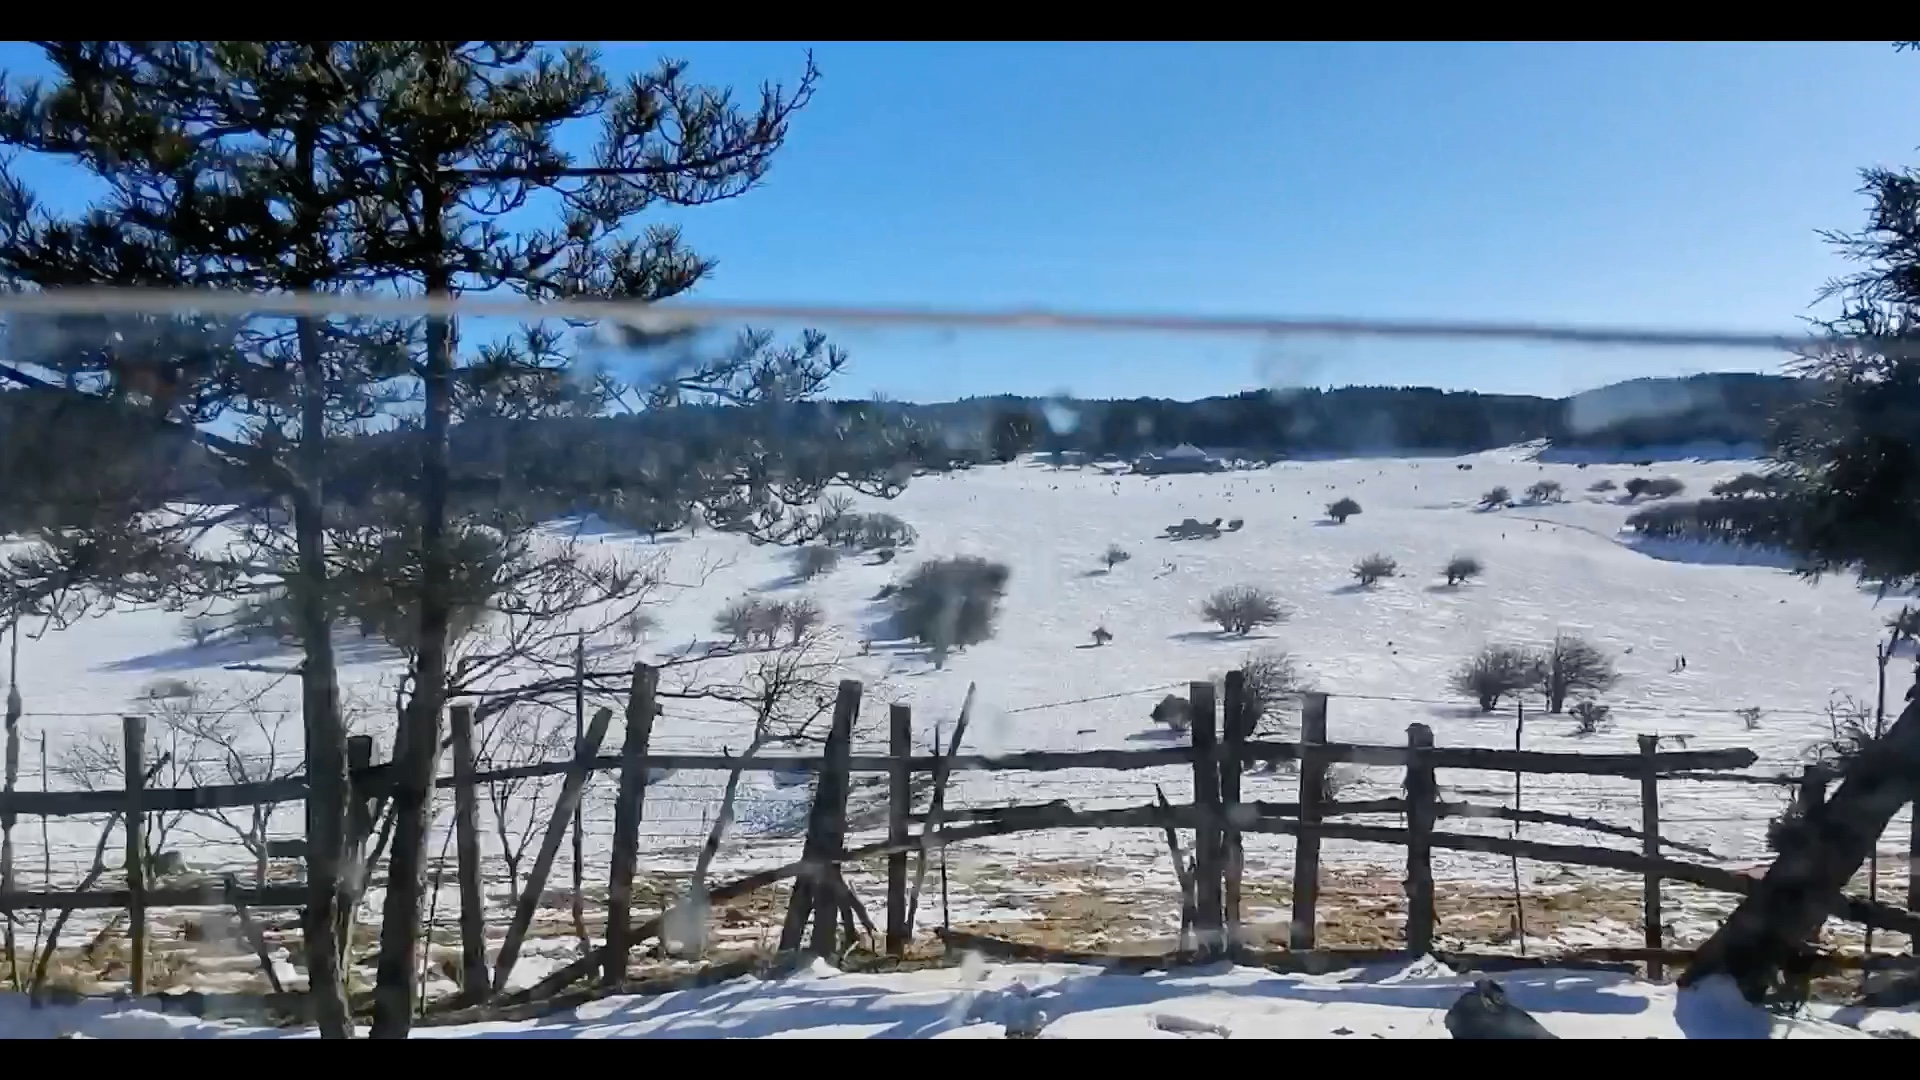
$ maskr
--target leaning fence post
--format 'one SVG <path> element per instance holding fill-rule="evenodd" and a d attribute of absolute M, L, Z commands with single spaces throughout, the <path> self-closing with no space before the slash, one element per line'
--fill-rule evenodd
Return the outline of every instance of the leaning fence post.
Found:
<path fill-rule="evenodd" d="M 634 873 L 637 865 L 638 830 L 643 814 L 648 772 L 646 761 L 652 725 L 657 709 L 655 702 L 659 670 L 643 663 L 636 663 L 633 670 L 625 720 L 625 741 L 622 748 L 622 766 L 616 807 L 609 887 L 607 942 L 607 961 L 601 977 L 604 984 L 613 986 L 625 977 L 631 945 L 630 919 Z"/>
<path fill-rule="evenodd" d="M 1316 827 L 1321 821 L 1328 761 L 1313 748 L 1326 742 L 1328 697 L 1325 693 L 1311 692 L 1304 696 L 1301 726 L 1299 777 L 1300 832 L 1296 840 L 1289 949 L 1301 951 L 1312 950 L 1315 943 L 1320 841 Z"/>
<path fill-rule="evenodd" d="M 1638 736 L 1639 749 L 1643 762 L 1641 785 L 1643 853 L 1651 859 L 1660 855 L 1658 789 L 1658 735 L 1643 734 Z M 1644 875 L 1643 920 L 1645 947 L 1657 954 L 1663 948 L 1662 881 L 1659 873 L 1650 871 Z M 1664 966 L 1658 958 L 1650 957 L 1647 962 L 1648 978 L 1658 980 L 1664 978 Z"/>
<path fill-rule="evenodd" d="M 125 865 L 129 897 L 130 991 L 136 997 L 143 996 L 147 990 L 146 975 L 147 928 L 145 875 L 143 794 L 145 770 L 145 722 L 142 716 L 129 715 L 123 718 L 126 805 L 124 825 L 126 844 Z"/>
<path fill-rule="evenodd" d="M 481 886 L 481 865 L 473 740 L 473 711 L 470 705 L 454 705 L 449 709 L 455 795 L 456 850 L 460 901 L 460 924 L 462 951 L 462 985 L 464 997 L 469 1004 L 481 1004 L 489 994 L 485 968 L 486 942 L 484 897 Z"/>
<path fill-rule="evenodd" d="M 1213 683 L 1197 681 L 1190 685 L 1191 726 L 1190 730 L 1193 759 L 1193 802 L 1196 814 L 1194 856 L 1196 863 L 1195 892 L 1197 951 L 1206 956 L 1219 951 L 1222 925 L 1221 796 L 1217 755 L 1217 722 Z"/>
<path fill-rule="evenodd" d="M 819 865 L 814 884 L 814 953 L 826 958 L 838 953 L 838 915 L 845 901 L 842 893 L 847 891 L 840 862 L 844 849 L 847 801 L 850 791 L 851 730 L 857 717 L 863 689 L 860 682 L 846 679 L 840 685 L 830 730 L 823 752 L 822 767 L 815 803 L 822 828 L 819 849 Z"/>
<path fill-rule="evenodd" d="M 853 679 L 840 682 L 831 726 L 822 757 L 802 855 L 802 868 L 794 883 L 779 943 L 779 950 L 784 953 L 800 948 L 810 916 L 815 916 L 814 950 L 832 947 L 839 898 L 834 889 L 833 863 L 838 854 L 838 837 L 844 834 L 847 759 L 850 754 L 851 727 L 858 710 L 862 685 Z M 837 807 L 839 832 L 833 831 Z"/>
<path fill-rule="evenodd" d="M 895 703 L 889 709 L 889 843 L 903 848 L 908 839 L 908 820 L 911 809 L 911 707 L 904 703 Z M 908 857 L 904 849 L 887 856 L 887 876 L 886 949 L 888 956 L 899 959 L 904 957 L 909 944 L 906 922 Z"/>
<path fill-rule="evenodd" d="M 1437 811 L 1436 784 L 1431 759 L 1423 752 L 1433 747 L 1433 733 L 1428 725 L 1413 722 L 1407 729 L 1408 758 L 1405 778 L 1409 834 L 1406 889 L 1408 899 L 1406 932 L 1409 952 L 1415 956 L 1431 954 L 1435 922 L 1435 901 L 1431 862 L 1431 838 Z"/>
<path fill-rule="evenodd" d="M 1244 861 L 1243 838 L 1238 826 L 1242 823 L 1241 788 L 1243 747 L 1251 726 L 1243 670 L 1232 670 L 1225 677 L 1223 736 L 1226 749 L 1219 762 L 1218 776 L 1223 817 L 1222 852 L 1224 934 L 1228 948 L 1237 948 L 1241 938 L 1241 896 Z"/>
<path fill-rule="evenodd" d="M 578 804 L 611 719 L 611 710 L 603 707 L 593 716 L 583 741 L 576 746 L 573 760 L 567 772 L 535 861 L 529 873 L 495 966 L 492 990 L 497 994 L 504 989 L 537 909 L 562 842 L 567 835 L 574 809 Z"/>
<path fill-rule="evenodd" d="M 1910 818 L 1909 843 L 1909 864 L 1907 898 L 1908 911 L 1916 910 L 1916 905 L 1920 905 L 1920 801 L 1909 804 Z M 1920 934 L 1909 935 L 1909 952 L 1920 956 Z"/>

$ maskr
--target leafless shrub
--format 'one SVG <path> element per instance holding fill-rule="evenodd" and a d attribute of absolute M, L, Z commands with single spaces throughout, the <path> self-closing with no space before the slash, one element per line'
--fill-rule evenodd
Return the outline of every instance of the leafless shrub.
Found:
<path fill-rule="evenodd" d="M 1575 733 L 1579 735 L 1590 735 L 1596 733 L 1610 721 L 1610 707 L 1589 699 L 1577 702 L 1568 711 L 1576 723 Z"/>
<path fill-rule="evenodd" d="M 1668 477 L 1647 478 L 1635 477 L 1626 482 L 1625 491 L 1632 498 L 1646 497 L 1652 499 L 1666 498 L 1681 493 L 1685 488 L 1684 483 L 1676 478 Z"/>
<path fill-rule="evenodd" d="M 1479 505 L 1482 509 L 1490 510 L 1509 506 L 1512 502 L 1512 497 L 1509 489 L 1504 486 L 1496 486 L 1482 495 Z"/>
<path fill-rule="evenodd" d="M 634 644 L 643 641 L 647 635 L 657 628 L 657 620 L 648 613 L 637 611 L 630 613 L 620 621 L 620 632 L 628 644 Z"/>
<path fill-rule="evenodd" d="M 1108 547 L 1101 557 L 1109 573 L 1116 565 L 1131 560 L 1131 553 L 1116 544 Z"/>
<path fill-rule="evenodd" d="M 476 770 L 492 772 L 563 759 L 572 753 L 572 718 L 566 711 L 548 704 L 540 703 L 511 707 L 478 721 L 474 755 Z M 495 837 L 509 876 L 510 894 L 517 900 L 520 894 L 521 866 L 535 836 L 544 824 L 553 798 L 557 796 L 559 785 L 555 777 L 509 776 L 483 786 Z"/>
<path fill-rule="evenodd" d="M 717 612 L 713 625 L 716 631 L 727 635 L 734 645 L 748 644 L 759 627 L 764 616 L 765 602 L 749 597 L 730 601 Z"/>
<path fill-rule="evenodd" d="M 1612 659 L 1596 646 L 1581 638 L 1567 634 L 1558 634 L 1546 655 L 1540 674 L 1539 686 L 1546 697 L 1550 713 L 1559 713 L 1569 695 L 1576 692 L 1599 693 L 1611 688 L 1619 680 Z"/>
<path fill-rule="evenodd" d="M 1829 728 L 1829 736 L 1816 744 L 1812 751 L 1814 762 L 1824 765 L 1843 767 L 1868 750 L 1880 736 L 1875 732 L 1876 720 L 1873 708 L 1850 695 L 1842 694 L 1829 699 L 1824 709 Z"/>
<path fill-rule="evenodd" d="M 1560 483 L 1550 480 L 1541 480 L 1529 486 L 1525 493 L 1527 499 L 1530 503 L 1543 504 L 1561 501 L 1564 489 Z"/>
<path fill-rule="evenodd" d="M 1450 688 L 1458 693 L 1476 700 L 1483 712 L 1492 712 L 1497 708 L 1502 697 L 1538 684 L 1545 661 L 1540 655 L 1524 647 L 1495 644 L 1486 647 L 1456 670 L 1450 681 Z"/>
<path fill-rule="evenodd" d="M 1756 705 L 1735 710 L 1735 714 L 1740 718 L 1747 730 L 1757 730 L 1761 725 L 1764 711 Z"/>
<path fill-rule="evenodd" d="M 833 570 L 839 564 L 840 554 L 832 548 L 823 546 L 808 546 L 800 549 L 795 557 L 795 573 L 802 580 L 812 580 Z"/>
<path fill-rule="evenodd" d="M 685 893 L 663 916 L 662 940 L 671 955 L 696 955 L 704 950 L 710 904 L 706 882 L 711 865 L 735 820 L 739 784 L 746 767 L 767 745 L 802 746 L 823 736 L 824 721 L 834 706 L 837 679 L 843 662 L 824 635 L 797 635 L 791 644 L 756 660 L 736 684 L 706 688 L 702 695 L 752 708 L 755 725 L 746 747 L 728 776 L 719 812 L 705 840 Z"/>
<path fill-rule="evenodd" d="M 1094 628 L 1091 635 L 1094 646 L 1099 647 L 1103 646 L 1112 640 L 1113 636 L 1111 632 L 1107 630 L 1105 626 L 1101 625 Z"/>
<path fill-rule="evenodd" d="M 818 602 L 809 597 L 800 597 L 786 603 L 784 611 L 783 627 L 790 636 L 789 645 L 798 646 L 824 619 L 824 611 Z"/>
<path fill-rule="evenodd" d="M 1356 501 L 1349 497 L 1343 497 L 1326 506 L 1326 514 L 1329 519 L 1342 524 L 1350 517 L 1362 512 L 1361 506 Z"/>
<path fill-rule="evenodd" d="M 1269 649 L 1251 652 L 1242 663 L 1246 706 L 1252 719 L 1252 730 L 1256 733 L 1281 733 L 1286 707 L 1307 687 L 1292 658 L 1285 651 Z"/>
<path fill-rule="evenodd" d="M 1447 585 L 1452 586 L 1462 583 L 1480 575 L 1483 571 L 1483 564 L 1476 558 L 1470 555 L 1460 554 L 1452 557 L 1442 569 Z"/>
<path fill-rule="evenodd" d="M 1287 609 L 1273 594 L 1256 586 L 1238 585 L 1218 589 L 1202 604 L 1200 612 L 1203 617 L 1219 626 L 1223 632 L 1243 636 L 1261 626 L 1282 622 L 1288 615 Z"/>
<path fill-rule="evenodd" d="M 917 541 L 917 534 L 913 528 L 897 516 L 887 513 L 865 515 L 859 543 L 863 548 L 870 549 L 910 547 Z"/>
<path fill-rule="evenodd" d="M 1602 494 L 1615 490 L 1618 487 L 1614 480 L 1604 478 L 1594 482 L 1588 486 L 1587 491 L 1591 493 Z"/>
<path fill-rule="evenodd" d="M 297 719 L 264 703 L 261 692 L 219 693 L 171 677 L 150 683 L 135 700 L 135 708 L 149 720 L 145 753 L 155 786 L 189 788 L 264 783 L 298 775 L 304 766 Z M 279 802 L 267 802 L 244 807 L 148 812 L 143 856 L 149 870 L 159 877 L 180 867 L 180 855 L 168 845 L 188 819 L 203 821 L 232 836 L 253 860 L 256 883 L 266 882 L 268 833 Z M 56 770 L 71 783 L 88 790 L 117 790 L 124 786 L 124 744 L 117 734 L 97 733 L 71 744 L 61 755 Z"/>
<path fill-rule="evenodd" d="M 1352 568 L 1352 574 L 1361 586 L 1369 587 L 1383 579 L 1393 577 L 1397 574 L 1397 560 L 1378 552 L 1364 557 L 1357 561 Z"/>

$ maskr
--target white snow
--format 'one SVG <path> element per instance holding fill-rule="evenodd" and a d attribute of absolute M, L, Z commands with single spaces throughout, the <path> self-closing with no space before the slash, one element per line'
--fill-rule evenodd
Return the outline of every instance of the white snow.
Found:
<path fill-rule="evenodd" d="M 417 1028 L 415 1038 L 1003 1038 L 1014 1032 L 1035 1038 L 1368 1039 L 1447 1038 L 1445 1010 L 1483 976 L 1453 973 L 1442 967 L 1375 966 L 1320 976 L 1281 975 L 1258 969 L 1220 967 L 1118 975 L 1087 966 L 962 964 L 958 967 L 883 974 L 849 974 L 816 959 L 812 967 L 780 979 L 743 978 L 699 990 L 603 999 L 534 1020 Z M 1820 1007 L 1796 1018 L 1777 1018 L 1744 1003 L 1730 986 L 1710 981 L 1694 991 L 1649 984 L 1618 973 L 1550 969 L 1494 975 L 1515 1005 L 1530 1012 L 1555 1036 L 1572 1039 L 1870 1038 L 1869 1032 L 1920 1032 L 1920 1016 L 1891 1010 L 1867 1014 Z M 311 1030 L 260 1028 L 158 1012 L 103 1000 L 32 1010 L 19 995 L 0 995 L 0 1038 L 152 1038 L 313 1037 Z"/>
<path fill-rule="evenodd" d="M 1331 699 L 1331 740 L 1399 745 L 1412 722 L 1431 724 L 1440 746 L 1513 746 L 1514 712 L 1484 715 L 1446 690 L 1448 672 L 1485 641 L 1543 644 L 1563 629 L 1585 635 L 1617 655 L 1624 681 L 1606 696 L 1615 721 L 1591 737 L 1528 701 L 1522 745 L 1542 751 L 1629 751 L 1644 732 L 1693 748 L 1752 747 L 1764 773 L 1793 769 L 1828 731 L 1823 709 L 1836 692 L 1873 700 L 1874 643 L 1891 605 L 1843 579 L 1811 585 L 1765 560 L 1690 548 L 1637 549 L 1618 534 L 1633 505 L 1585 491 L 1594 480 L 1674 475 L 1693 497 L 1752 462 L 1675 460 L 1653 466 L 1540 464 L 1526 447 L 1455 458 L 1313 460 L 1217 474 L 1134 477 L 1024 463 L 919 479 L 885 508 L 914 526 L 920 541 L 888 566 L 854 556 L 814 584 L 792 584 L 788 552 L 705 530 L 648 541 L 616 530 L 584 530 L 596 544 L 667 559 L 667 581 L 703 585 L 667 592 L 657 627 L 632 654 L 659 657 L 711 636 L 711 616 L 727 600 L 751 592 L 817 597 L 843 641 L 846 670 L 868 686 L 856 739 L 862 750 L 884 751 L 888 703 L 911 703 L 918 748 L 951 726 L 969 682 L 980 687 L 968 751 L 1152 747 L 1164 737 L 1146 715 L 1161 694 L 1229 670 L 1255 648 L 1283 648 Z M 256 693 L 285 720 L 279 751 L 298 761 L 297 698 L 288 678 L 224 666 L 287 667 L 291 656 L 274 648 L 195 648 L 180 639 L 181 614 L 126 610 L 22 641 L 23 787 L 36 788 L 41 735 L 56 772 L 66 750 L 88 736 L 118 737 L 120 713 L 156 677 Z M 953 922 L 1045 926 L 1052 942 L 1083 946 L 1171 934 L 1179 921 L 1163 838 L 1150 829 L 1026 833 L 953 849 L 946 867 Z M 884 641 L 860 650 L 886 612 L 873 594 L 922 559 L 964 553 L 988 556 L 1013 568 L 997 635 L 934 670 L 922 649 Z M 1742 868 L 1765 862 L 1764 832 L 1784 793 L 1768 786 L 1671 782 L 1661 785 L 1662 830 Z M 1190 797 L 1189 769 L 967 774 L 959 777 L 949 807 L 1067 800 L 1087 809 Z M 1639 943 L 1637 878 L 1521 863 L 1528 893 L 1539 897 L 1605 890 L 1528 923 L 1530 947 Z M 1323 941 L 1371 928 L 1382 944 L 1399 941 L 1399 850 L 1332 841 L 1324 845 Z M 714 871 L 713 881 L 794 858 L 809 791 L 765 773 L 749 778 L 738 827 Z M 1436 851 L 1445 945 L 1505 946 L 1507 860 Z M 684 873 L 717 805 L 721 775 L 677 772 L 649 789 L 642 870 Z M 1228 1027 L 1338 1013 L 1340 1024 L 1371 1034 L 1370 1008 L 1278 991 L 1315 982 L 1239 972 L 1220 976 Z M 914 994 L 950 999 L 935 973 L 831 981 L 852 1027 L 931 1023 Z M 1638 785 L 1591 778 L 1527 776 L 1524 805 L 1639 826 Z M 652 738 L 655 752 L 744 749 L 749 718 L 724 707 L 670 700 Z M 399 658 L 343 633 L 342 688 L 370 732 L 389 730 Z M 1195 611 L 1212 589 L 1242 583 L 1272 587 L 1295 610 L 1289 621 L 1240 640 L 1220 637 Z M 1293 850 L 1284 836 L 1247 837 L 1250 918 L 1283 923 L 1285 903 L 1269 887 L 1286 883 Z M 1146 1032 L 1158 980 L 1086 982 L 1136 989 L 1048 1025 L 1074 1031 L 1094 1015 Z M 1665 917 L 1672 942 L 1687 945 L 1708 933 L 1730 899 L 1670 886 Z M 90 862 L 98 821 L 54 821 L 46 856 L 57 882 L 74 881 Z M 242 862 L 229 833 L 187 818 L 171 842 L 200 868 Z M 604 882 L 614 781 L 602 776 L 589 791 L 587 882 Z M 1482 513 L 1474 504 L 1495 484 L 1519 493 L 1542 478 L 1564 484 L 1568 502 Z M 1496 805 L 1512 800 L 1510 775 L 1442 773 L 1443 797 Z M 23 818 L 14 831 L 22 888 L 38 888 L 43 860 L 39 821 Z M 1158 540 L 1162 527 L 1185 518 L 1245 518 L 1245 527 L 1212 540 Z M 1373 551 L 1397 558 L 1401 576 L 1364 590 L 1352 586 L 1350 564 Z M 1397 795 L 1397 771 L 1356 769 L 1342 799 Z M 1589 996 L 1670 1017 L 1671 1000 L 1611 983 Z M 1883 839 L 1883 877 L 1904 892 L 1906 816 Z M 1486 575 L 1460 588 L 1443 587 L 1437 571 L 1457 551 L 1482 558 Z M 1528 824 L 1527 839 L 1630 847 L 1634 841 Z M 1294 777 L 1252 773 L 1244 798 L 1292 800 Z M 698 1025 L 678 1006 L 652 1005 L 630 1024 Z M 1400 1031 L 1431 1025 L 1431 1003 L 1391 1006 Z M 1342 526 L 1323 521 L 1324 505 L 1347 495 L 1364 508 Z M 439 924 L 450 926 L 458 904 L 450 874 L 436 903 Z M 721 933 L 750 941 L 766 934 L 764 911 Z M 773 989 L 701 992 L 765 1006 Z M 878 881 L 869 868 L 849 875 L 877 911 Z M 1506 822 L 1447 820 L 1448 830 L 1507 832 Z M 1107 573 L 1099 555 L 1117 542 L 1134 556 Z M 921 926 L 939 915 L 939 881 L 930 879 Z M 298 834 L 297 806 L 277 818 L 286 835 Z M 1750 731 L 1735 712 L 1750 705 L 1764 712 Z M 1597 1023 L 1597 1014 L 1568 1010 L 1565 1024 Z M 1892 671 L 1895 701 L 1907 682 L 1904 661 Z M 560 955 L 577 946 L 562 932 L 548 942 Z M 1097 624 L 1115 635 L 1103 648 L 1089 641 Z M 565 885 L 565 857 L 548 888 Z"/>

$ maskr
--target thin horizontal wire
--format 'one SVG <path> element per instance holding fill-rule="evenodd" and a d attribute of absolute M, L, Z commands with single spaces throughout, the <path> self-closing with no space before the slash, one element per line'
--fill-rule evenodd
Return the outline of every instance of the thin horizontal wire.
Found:
<path fill-rule="evenodd" d="M 1792 352 L 1828 349 L 1848 343 L 1882 344 L 1862 338 L 1746 332 L 1583 327 L 1550 324 L 1348 318 L 1292 318 L 1263 316 L 1087 313 L 1040 309 L 982 310 L 930 307 L 883 307 L 813 304 L 754 304 L 683 301 L 666 302 L 574 300 L 536 301 L 495 296 L 430 297 L 298 293 L 254 294 L 228 291 L 72 288 L 48 292 L 0 294 L 0 313 L 100 314 L 104 313 L 350 316 L 389 318 L 427 315 L 541 319 L 613 320 L 646 327 L 679 328 L 719 321 L 811 321 L 850 324 L 1073 330 L 1134 331 L 1240 335 L 1309 335 L 1551 341 L 1565 343 L 1682 348 L 1718 347 Z"/>

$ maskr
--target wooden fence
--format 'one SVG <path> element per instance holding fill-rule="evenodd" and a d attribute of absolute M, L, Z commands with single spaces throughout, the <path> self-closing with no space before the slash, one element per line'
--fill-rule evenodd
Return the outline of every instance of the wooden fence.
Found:
<path fill-rule="evenodd" d="M 650 753 L 658 672 L 644 664 L 634 667 L 620 754 L 601 754 L 612 710 L 599 710 L 567 760 L 485 772 L 475 770 L 471 710 L 451 709 L 452 772 L 436 784 L 454 791 L 464 1001 L 509 1004 L 549 997 L 584 979 L 620 984 L 634 948 L 661 933 L 665 911 L 635 922 L 631 910 L 649 773 L 658 770 L 818 772 L 800 860 L 710 888 L 708 902 L 726 901 L 789 879 L 795 882 L 780 934 L 780 948 L 831 955 L 863 925 L 872 939 L 882 936 L 841 874 L 847 862 L 886 859 L 884 950 L 901 957 L 909 945 L 928 853 L 950 844 L 1047 829 L 1150 829 L 1165 833 L 1182 891 L 1182 948 L 1199 959 L 1225 955 L 1243 946 L 1244 834 L 1288 834 L 1296 838 L 1288 945 L 1297 952 L 1315 949 L 1321 840 L 1338 839 L 1406 848 L 1407 949 L 1416 955 L 1432 951 L 1435 910 L 1432 852 L 1450 849 L 1642 874 L 1646 950 L 1662 950 L 1661 885 L 1668 880 L 1744 895 L 1753 879 L 1722 868 L 1672 858 L 1662 850 L 1708 856 L 1710 852 L 1661 837 L 1658 793 L 1661 780 L 1733 779 L 1712 773 L 1755 763 L 1746 749 L 1660 751 L 1653 736 L 1641 736 L 1638 753 L 1567 753 L 1437 746 L 1427 724 L 1409 724 L 1404 747 L 1327 742 L 1328 695 L 1304 695 L 1300 742 L 1257 741 L 1241 672 L 1228 673 L 1221 702 L 1208 680 L 1190 685 L 1191 745 L 1153 749 L 959 754 L 966 709 L 948 753 L 911 754 L 909 705 L 890 706 L 888 754 L 854 755 L 851 736 L 864 689 L 858 681 L 841 682 L 822 753 L 808 756 Z M 0 816 L 118 814 L 127 822 L 127 888 L 108 891 L 16 891 L 0 893 L 0 910 L 127 908 L 137 993 L 144 989 L 145 912 L 157 907 L 232 905 L 265 966 L 266 949 L 247 921 L 248 909 L 303 904 L 304 886 L 237 887 L 231 876 L 212 888 L 149 889 L 138 857 L 141 814 L 286 802 L 304 797 L 303 779 L 188 789 L 147 788 L 138 754 L 145 733 L 138 717 L 126 720 L 127 780 L 125 791 L 15 792 L 0 795 Z M 503 993 L 590 773 L 618 772 L 606 942 L 527 990 Z M 945 788 L 952 773 L 985 771 L 1136 770 L 1167 766 L 1192 768 L 1194 801 L 1086 811 L 1063 803 L 945 812 Z M 488 979 L 477 813 L 478 785 L 537 776 L 561 776 L 561 788 Z M 1434 777 L 1437 769 L 1638 778 L 1643 810 L 1639 829 L 1557 813 L 1441 800 Z M 1638 851 L 1439 831 L 1446 818 L 1491 818 L 1585 829 L 1640 841 Z M 887 839 L 849 850 L 846 846 L 849 777 L 854 772 L 886 774 L 889 786 Z M 1404 797 L 1350 802 L 1327 798 L 1326 770 L 1338 762 L 1404 770 Z M 371 763 L 371 743 L 357 739 L 350 755 L 355 811 L 349 839 L 363 851 L 371 830 L 368 806 L 391 790 L 391 766 Z M 1297 761 L 1300 795 L 1292 804 L 1242 799 L 1241 775 L 1252 763 Z M 1920 915 L 1850 897 L 1836 914 L 1858 923 L 1920 936 Z M 913 814 L 909 792 L 915 774 L 933 775 L 929 811 Z M 1404 815 L 1405 828 L 1355 824 L 1330 819 L 1383 812 Z M 1823 774 L 1802 796 L 1816 813 Z M 1182 853 L 1179 830 L 1192 832 L 1191 852 Z"/>

